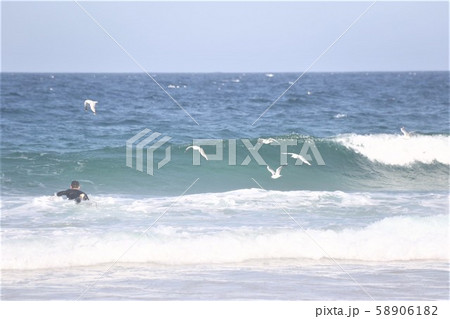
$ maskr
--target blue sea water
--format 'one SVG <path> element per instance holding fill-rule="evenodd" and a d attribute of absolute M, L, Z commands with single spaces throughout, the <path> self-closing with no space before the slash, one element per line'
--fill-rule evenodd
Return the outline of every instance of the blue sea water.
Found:
<path fill-rule="evenodd" d="M 147 74 L 1 74 L 1 155 L 2 299 L 7 300 L 128 300 L 240 300 L 244 299 L 333 300 L 449 299 L 449 230 L 448 226 L 450 145 L 449 128 L 449 72 L 403 72 L 398 73 L 309 73 L 294 84 L 298 74 L 154 74 L 151 79 Z M 137 145 L 155 131 L 171 139 L 155 151 L 153 175 L 147 174 L 150 143 L 143 148 L 143 171 L 138 170 Z M 92 200 L 79 205 L 53 195 L 57 191 L 66 189 L 75 178 Z M 199 157 L 199 165 L 193 165 L 197 151 L 185 150 L 197 138 L 221 142 L 223 154 L 214 160 L 217 148 L 209 144 L 203 147 L 210 160 Z M 289 157 L 283 159 L 281 145 L 292 141 L 287 152 L 298 153 L 303 149 L 311 165 L 301 164 Z M 127 167 L 127 141 L 144 129 L 152 130 L 133 144 Z M 97 115 L 83 109 L 84 99 L 98 100 Z M 279 179 L 271 179 L 266 164 L 273 168 L 284 165 Z M 157 163 L 167 157 L 166 148 L 170 149 L 170 160 L 158 170 Z M 259 138 L 273 138 L 279 142 L 258 144 Z M 409 137 L 400 132 L 401 126 L 412 132 Z M 274 105 L 275 100 L 292 85 Z M 255 153 L 265 162 L 258 162 Z"/>

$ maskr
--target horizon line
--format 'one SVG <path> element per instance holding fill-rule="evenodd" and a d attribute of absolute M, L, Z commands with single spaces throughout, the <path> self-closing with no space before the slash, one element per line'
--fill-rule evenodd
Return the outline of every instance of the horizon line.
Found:
<path fill-rule="evenodd" d="M 173 71 L 159 71 L 157 72 L 148 72 L 154 74 L 295 74 L 303 72 L 301 71 L 183 71 L 179 72 Z M 145 74 L 145 72 L 140 71 L 98 71 L 94 72 L 90 71 L 0 71 L 0 73 L 12 73 L 35 74 L 106 74 Z M 437 72 L 450 72 L 450 69 L 441 70 L 417 70 L 411 69 L 413 70 L 383 70 L 339 71 L 311 71 L 307 73 L 326 73 L 330 74 L 337 73 L 414 73 Z"/>

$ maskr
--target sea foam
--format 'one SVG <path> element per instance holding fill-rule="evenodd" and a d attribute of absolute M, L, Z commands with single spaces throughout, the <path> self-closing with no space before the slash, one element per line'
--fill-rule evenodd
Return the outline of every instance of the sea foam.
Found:
<path fill-rule="evenodd" d="M 68 231 L 56 230 L 41 238 L 16 237 L 2 243 L 2 269 L 31 269 L 111 264 L 115 262 L 165 264 L 169 265 L 237 263 L 254 260 L 270 260 L 297 259 L 300 265 L 303 261 L 330 259 L 355 262 L 375 262 L 425 260 L 448 260 L 448 217 L 443 215 L 424 217 L 409 217 L 403 216 L 386 218 L 362 228 L 349 227 L 339 231 L 312 229 L 299 227 L 275 228 L 242 226 L 237 228 L 224 227 L 219 230 L 203 230 L 198 228 L 160 225 L 149 229 L 147 233 L 121 231 L 117 229 L 106 233 L 82 230 L 78 231 L 74 230 Z"/>
<path fill-rule="evenodd" d="M 413 135 L 409 137 L 398 135 L 382 134 L 366 135 L 348 134 L 335 137 L 333 140 L 354 151 L 366 157 L 370 160 L 389 165 L 407 166 L 417 162 L 428 164 L 436 162 L 448 165 L 450 164 L 450 137 L 442 135 Z"/>

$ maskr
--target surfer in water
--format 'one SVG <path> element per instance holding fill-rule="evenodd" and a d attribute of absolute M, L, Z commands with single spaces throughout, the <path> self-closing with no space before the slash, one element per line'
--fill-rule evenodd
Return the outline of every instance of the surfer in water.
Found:
<path fill-rule="evenodd" d="M 83 200 L 89 200 L 88 195 L 80 190 L 80 183 L 77 181 L 72 181 L 71 184 L 70 189 L 58 192 L 56 195 L 61 196 L 65 195 L 69 200 L 74 200 L 77 204 L 81 202 Z"/>

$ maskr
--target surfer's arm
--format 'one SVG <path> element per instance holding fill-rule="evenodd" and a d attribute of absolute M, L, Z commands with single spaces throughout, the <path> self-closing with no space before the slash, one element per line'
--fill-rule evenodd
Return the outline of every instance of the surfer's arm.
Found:
<path fill-rule="evenodd" d="M 89 200 L 89 198 L 87 194 L 83 192 L 82 194 L 84 194 L 83 199 L 84 200 Z"/>
<path fill-rule="evenodd" d="M 66 195 L 67 197 L 67 190 L 63 191 L 61 191 L 56 193 L 56 196 L 61 196 Z"/>

